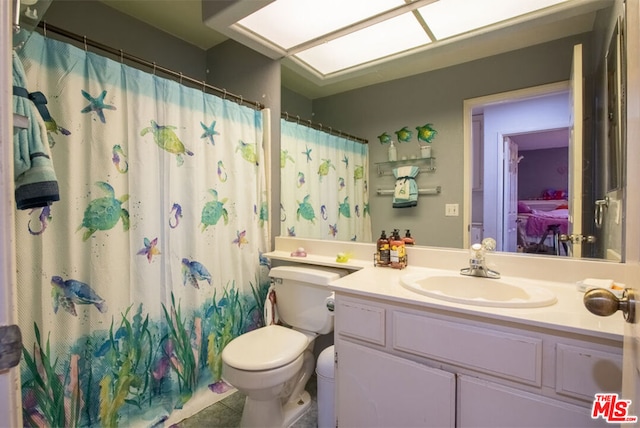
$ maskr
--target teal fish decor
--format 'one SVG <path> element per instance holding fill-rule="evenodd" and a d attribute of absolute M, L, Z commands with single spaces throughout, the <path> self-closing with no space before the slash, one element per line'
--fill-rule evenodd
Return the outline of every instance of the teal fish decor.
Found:
<path fill-rule="evenodd" d="M 386 132 L 385 132 L 377 137 L 379 140 L 381 144 L 389 144 L 391 141 L 391 136 Z"/>
<path fill-rule="evenodd" d="M 415 127 L 418 132 L 417 137 L 419 141 L 422 141 L 426 143 L 431 143 L 437 134 L 437 131 L 433 128 L 433 124 L 429 123 L 423 126 Z"/>
<path fill-rule="evenodd" d="M 395 131 L 395 133 L 399 142 L 407 142 L 411 141 L 413 132 L 406 126 L 401 129 L 397 131 Z"/>

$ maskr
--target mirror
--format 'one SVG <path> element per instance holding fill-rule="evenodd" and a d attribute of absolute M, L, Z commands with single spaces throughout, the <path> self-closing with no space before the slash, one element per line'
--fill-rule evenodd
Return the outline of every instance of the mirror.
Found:
<path fill-rule="evenodd" d="M 472 179 L 486 176 L 481 158 L 472 156 L 473 112 L 464 113 L 464 102 L 492 95 L 548 85 L 558 85 L 558 92 L 568 93 L 573 47 L 582 43 L 584 51 L 584 163 L 582 167 L 584 192 L 581 209 L 586 227 L 578 233 L 586 237 L 595 237 L 597 245 L 584 245 L 580 253 L 570 255 L 621 261 L 621 243 L 623 221 L 617 214 L 623 202 L 620 186 L 613 190 L 610 177 L 603 174 L 601 153 L 614 150 L 602 136 L 609 132 L 604 119 L 607 114 L 607 64 L 612 62 L 609 48 L 618 16 L 623 14 L 623 0 L 616 0 L 590 9 L 556 17 L 567 28 L 579 23 L 584 25 L 571 34 L 544 32 L 531 24 L 501 30 L 502 43 L 529 38 L 532 33 L 545 33 L 546 39 L 518 48 L 511 48 L 483 57 L 484 47 L 471 42 L 451 43 L 451 50 L 434 50 L 434 57 L 451 59 L 451 65 L 387 82 L 360 88 L 300 104 L 283 93 L 282 110 L 301 112 L 300 116 L 369 140 L 369 197 L 373 240 L 377 239 L 381 230 L 410 229 L 418 245 L 457 248 L 465 248 L 472 240 L 472 234 L 483 237 L 483 222 L 487 210 L 496 208 L 476 200 L 484 193 L 503 191 L 503 182 L 483 183 L 483 191 L 472 192 L 479 187 Z M 421 171 L 416 179 L 420 188 L 442 188 L 439 194 L 419 196 L 418 206 L 406 209 L 392 209 L 391 197 L 377 194 L 377 190 L 393 189 L 394 179 L 387 174 L 378 175 L 378 163 L 388 168 L 395 166 L 387 163 L 387 145 L 381 144 L 377 137 L 386 131 L 390 135 L 406 126 L 414 132 L 413 140 L 407 143 L 396 143 L 398 159 L 420 157 L 415 128 L 431 122 L 439 133 L 431 145 L 435 171 Z M 535 131 L 570 133 L 566 124 L 538 129 L 505 129 L 503 136 L 516 141 Z M 600 227 L 595 226 L 595 201 L 610 200 Z M 616 143 L 617 162 L 624 165 L 624 132 L 617 132 L 621 137 Z M 555 172 L 569 178 L 569 166 L 555 165 Z M 559 185 L 552 185 L 560 202 L 566 189 Z M 457 208 L 458 216 L 445 215 L 452 206 Z M 612 105 L 621 110 L 622 93 Z M 545 199 L 541 189 L 539 196 L 527 196 L 527 200 Z M 624 62 L 623 54 L 618 46 L 618 63 Z M 462 54 L 470 56 L 465 60 L 452 58 Z M 532 151 L 524 157 L 530 161 L 535 155 Z M 587 3 L 596 4 L 590 1 L 577 4 L 576 8 Z M 624 183 L 624 172 L 617 180 Z M 566 155 L 558 153 L 551 156 L 562 157 Z"/>

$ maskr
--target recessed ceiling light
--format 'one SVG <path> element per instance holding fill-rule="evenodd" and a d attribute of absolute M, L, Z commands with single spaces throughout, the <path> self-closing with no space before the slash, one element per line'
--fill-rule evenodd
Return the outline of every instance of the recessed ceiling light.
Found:
<path fill-rule="evenodd" d="M 418 9 L 420 14 L 437 39 L 439 40 L 464 33 L 551 6 L 557 4 L 562 3 L 567 0 L 440 0 Z"/>
<path fill-rule="evenodd" d="M 412 13 L 406 13 L 401 15 L 316 46 L 296 54 L 295 56 L 324 75 L 399 53 L 430 43 L 430 39 Z"/>
<path fill-rule="evenodd" d="M 403 0 L 277 0 L 243 19 L 237 23 L 242 26 L 265 39 L 286 50 L 319 37 L 381 13 L 405 4 Z"/>

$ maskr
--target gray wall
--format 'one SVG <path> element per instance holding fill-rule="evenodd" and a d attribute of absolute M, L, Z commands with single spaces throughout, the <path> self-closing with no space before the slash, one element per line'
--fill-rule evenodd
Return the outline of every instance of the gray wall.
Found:
<path fill-rule="evenodd" d="M 569 79 L 573 46 L 578 43 L 589 44 L 589 34 L 584 34 L 466 63 L 451 67 L 351 91 L 313 101 L 314 121 L 329 124 L 336 128 L 369 140 L 371 165 L 369 186 L 373 233 L 374 237 L 383 229 L 410 229 L 418 244 L 436 246 L 461 248 L 463 240 L 463 217 L 444 217 L 445 204 L 458 203 L 463 210 L 463 101 L 467 99 Z M 418 150 L 415 127 L 432 122 L 438 134 L 432 145 L 433 154 L 436 158 L 436 172 L 418 174 L 419 187 L 442 186 L 442 193 L 436 196 L 420 195 L 416 208 L 392 209 L 391 196 L 376 196 L 376 188 L 393 188 L 393 177 L 377 177 L 374 163 L 386 161 L 387 147 L 380 144 L 377 136 L 385 132 L 395 137 L 394 132 L 407 125 L 414 132 L 413 141 L 398 144 L 398 157 L 418 155 Z"/>
<path fill-rule="evenodd" d="M 160 31 L 149 25 L 121 13 L 95 0 L 75 1 L 66 1 L 54 0 L 42 19 L 47 23 L 53 25 L 116 49 L 121 49 L 125 52 L 146 60 L 179 72 L 201 81 L 206 78 L 206 57 L 204 51 L 167 33 Z M 46 35 L 72 44 L 69 39 L 57 36 L 50 32 Z M 77 46 L 82 47 L 79 43 L 73 43 Z"/>

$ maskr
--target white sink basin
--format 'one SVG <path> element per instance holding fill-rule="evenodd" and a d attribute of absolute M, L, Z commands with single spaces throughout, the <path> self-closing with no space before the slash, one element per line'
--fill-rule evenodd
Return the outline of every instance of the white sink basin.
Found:
<path fill-rule="evenodd" d="M 434 298 L 459 303 L 481 306 L 512 308 L 531 308 L 547 306 L 555 304 L 557 300 L 555 295 L 550 289 L 529 284 L 522 284 L 514 279 L 493 279 L 465 276 L 458 274 L 443 272 L 434 272 L 432 273 L 415 273 L 403 275 L 400 281 L 402 286 L 411 291 Z"/>

